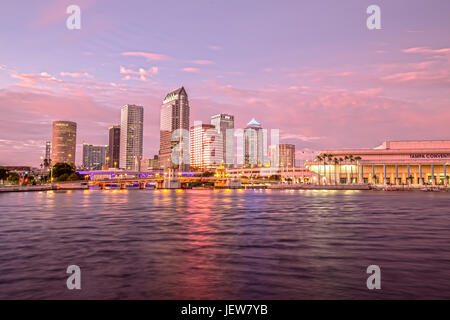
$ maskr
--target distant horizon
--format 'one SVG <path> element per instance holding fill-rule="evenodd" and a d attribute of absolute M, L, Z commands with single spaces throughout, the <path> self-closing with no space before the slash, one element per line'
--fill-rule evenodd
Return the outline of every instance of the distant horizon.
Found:
<path fill-rule="evenodd" d="M 61 120 L 77 122 L 77 143 L 76 164 L 81 164 L 82 144 L 108 145 L 108 127 L 120 124 L 120 107 L 128 103 L 144 106 L 144 158 L 151 158 L 159 151 L 159 109 L 166 94 L 183 85 L 188 93 L 191 111 L 190 125 L 198 120 L 208 124 L 212 115 L 223 113 L 234 115 L 236 128 L 242 128 L 254 117 L 265 129 L 280 129 L 281 143 L 295 144 L 297 160 L 304 160 L 321 150 L 376 147 L 385 141 L 408 140 L 444 140 L 449 137 L 450 109 L 450 22 L 442 12 L 450 12 L 450 1 L 439 0 L 428 3 L 421 1 L 375 1 L 381 8 L 382 30 L 368 30 L 366 26 L 366 9 L 374 1 L 356 0 L 339 3 L 331 1 L 311 2 L 287 1 L 282 3 L 249 1 L 214 2 L 201 0 L 194 3 L 132 1 L 128 3 L 113 3 L 104 1 L 80 0 L 76 3 L 82 10 L 81 30 L 67 30 L 66 25 L 68 1 L 47 0 L 36 3 L 21 2 L 1 3 L 0 10 L 5 15 L 0 30 L 0 42 L 10 44 L 0 50 L 0 116 L 3 120 L 0 129 L 0 165 L 22 165 L 38 167 L 45 152 L 45 141 L 51 141 L 52 121 Z M 171 10 L 176 3 L 177 11 Z"/>

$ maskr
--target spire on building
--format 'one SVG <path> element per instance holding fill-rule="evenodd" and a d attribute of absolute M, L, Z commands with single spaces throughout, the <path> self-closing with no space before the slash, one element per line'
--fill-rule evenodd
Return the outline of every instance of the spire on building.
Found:
<path fill-rule="evenodd" d="M 261 125 L 260 123 L 255 120 L 255 118 L 251 118 L 253 119 L 246 125 L 250 127 L 253 126 L 260 127 Z"/>

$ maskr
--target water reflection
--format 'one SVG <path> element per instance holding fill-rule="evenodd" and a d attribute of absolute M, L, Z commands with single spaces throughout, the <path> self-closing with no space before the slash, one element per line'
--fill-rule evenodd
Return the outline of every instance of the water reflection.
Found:
<path fill-rule="evenodd" d="M 133 298 L 222 299 L 381 298 L 449 298 L 450 272 L 450 216 L 448 212 L 450 197 L 444 193 L 385 193 L 356 191 L 268 190 L 109 190 L 0 194 L 0 298 Z M 83 271 L 83 291 L 75 293 L 62 289 L 65 282 L 65 268 L 70 264 L 79 264 Z M 369 293 L 365 286 L 366 277 L 365 268 L 372 263 L 382 267 L 383 290 Z"/>

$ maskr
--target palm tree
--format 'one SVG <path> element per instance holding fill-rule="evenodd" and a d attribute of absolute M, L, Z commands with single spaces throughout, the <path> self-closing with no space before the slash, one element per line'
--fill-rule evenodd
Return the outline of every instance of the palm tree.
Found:
<path fill-rule="evenodd" d="M 316 159 L 319 163 L 323 160 L 322 156 L 318 155 L 316 158 Z M 319 181 L 319 185 L 321 184 L 320 179 L 321 181 L 320 174 L 320 163 L 318 166 Z"/>
<path fill-rule="evenodd" d="M 358 156 L 354 158 L 357 164 L 357 177 L 358 175 L 357 180 L 359 177 L 359 173 L 360 175 L 359 171 L 360 161 L 362 158 L 359 156 Z M 364 183 L 364 177 L 360 177 L 363 179 L 361 179 L 361 183 Z"/>
<path fill-rule="evenodd" d="M 334 163 L 334 167 L 335 185 L 337 185 L 337 166 L 339 163 L 339 159 L 335 157 L 333 159 Z"/>
<path fill-rule="evenodd" d="M 346 181 L 348 184 L 347 176 L 348 178 L 348 167 L 345 167 Z M 346 154 L 344 158 L 345 162 L 346 164 L 349 158 L 348 154 L 347 156 Z"/>
<path fill-rule="evenodd" d="M 43 161 L 43 165 L 46 169 L 47 168 L 50 166 L 51 160 L 49 159 L 44 159 Z"/>
<path fill-rule="evenodd" d="M 353 182 L 353 163 L 355 160 L 353 157 L 353 155 L 349 155 L 349 160 L 351 164 L 351 176 L 350 180 L 352 184 Z"/>
<path fill-rule="evenodd" d="M 332 154 L 327 154 L 327 157 L 328 163 L 332 164 L 332 160 L 333 156 Z M 329 172 L 329 182 L 331 182 L 331 177 L 332 171 L 331 173 L 331 168 L 328 169 L 330 169 Z"/>

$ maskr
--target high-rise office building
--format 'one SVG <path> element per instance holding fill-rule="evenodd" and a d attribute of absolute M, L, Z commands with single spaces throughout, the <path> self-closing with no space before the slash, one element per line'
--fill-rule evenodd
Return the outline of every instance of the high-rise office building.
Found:
<path fill-rule="evenodd" d="M 57 163 L 64 163 L 75 164 L 76 144 L 76 137 L 77 125 L 75 122 L 67 121 L 53 121 L 52 142 L 52 165 L 55 165 Z"/>
<path fill-rule="evenodd" d="M 107 164 L 109 168 L 119 168 L 120 156 L 120 126 L 111 126 L 109 129 L 109 146 L 107 158 Z"/>
<path fill-rule="evenodd" d="M 100 170 L 106 163 L 106 155 L 108 150 L 108 146 L 96 146 L 89 144 L 84 143 L 83 146 L 83 168 L 89 170 Z"/>
<path fill-rule="evenodd" d="M 270 161 L 272 167 L 295 167 L 295 145 L 291 144 L 278 144 L 276 145 L 271 145 L 269 149 L 269 153 Z"/>
<path fill-rule="evenodd" d="M 51 141 L 46 141 L 44 163 L 44 165 L 47 169 L 51 164 Z"/>
<path fill-rule="evenodd" d="M 219 134 L 221 135 L 223 143 L 223 161 L 226 166 L 231 166 L 234 161 L 234 135 L 232 131 L 228 131 L 227 135 L 227 129 L 234 129 L 234 116 L 226 114 L 218 114 L 211 117 L 211 124 L 214 125 Z"/>
<path fill-rule="evenodd" d="M 160 113 L 160 140 L 159 161 L 161 168 L 165 169 L 172 168 L 177 168 L 182 171 L 187 171 L 189 168 L 189 121 L 190 112 L 188 96 L 183 86 L 167 94 L 161 106 Z M 172 150 L 177 153 L 176 158 L 178 159 L 172 159 Z"/>
<path fill-rule="evenodd" d="M 142 159 L 143 149 L 143 118 L 144 110 L 142 106 L 130 105 L 127 104 L 121 108 L 120 138 L 120 154 L 119 167 L 128 170 L 140 170 L 140 163 Z"/>
<path fill-rule="evenodd" d="M 245 166 L 256 167 L 263 166 L 268 162 L 267 155 L 267 131 L 260 126 L 262 125 L 253 118 L 247 125 L 247 126 L 244 130 L 244 162 Z"/>
<path fill-rule="evenodd" d="M 214 125 L 208 124 L 200 124 L 194 124 L 190 130 L 190 166 L 195 169 L 202 170 L 211 169 L 222 165 L 223 153 L 223 143 L 221 134 L 219 134 Z"/>

